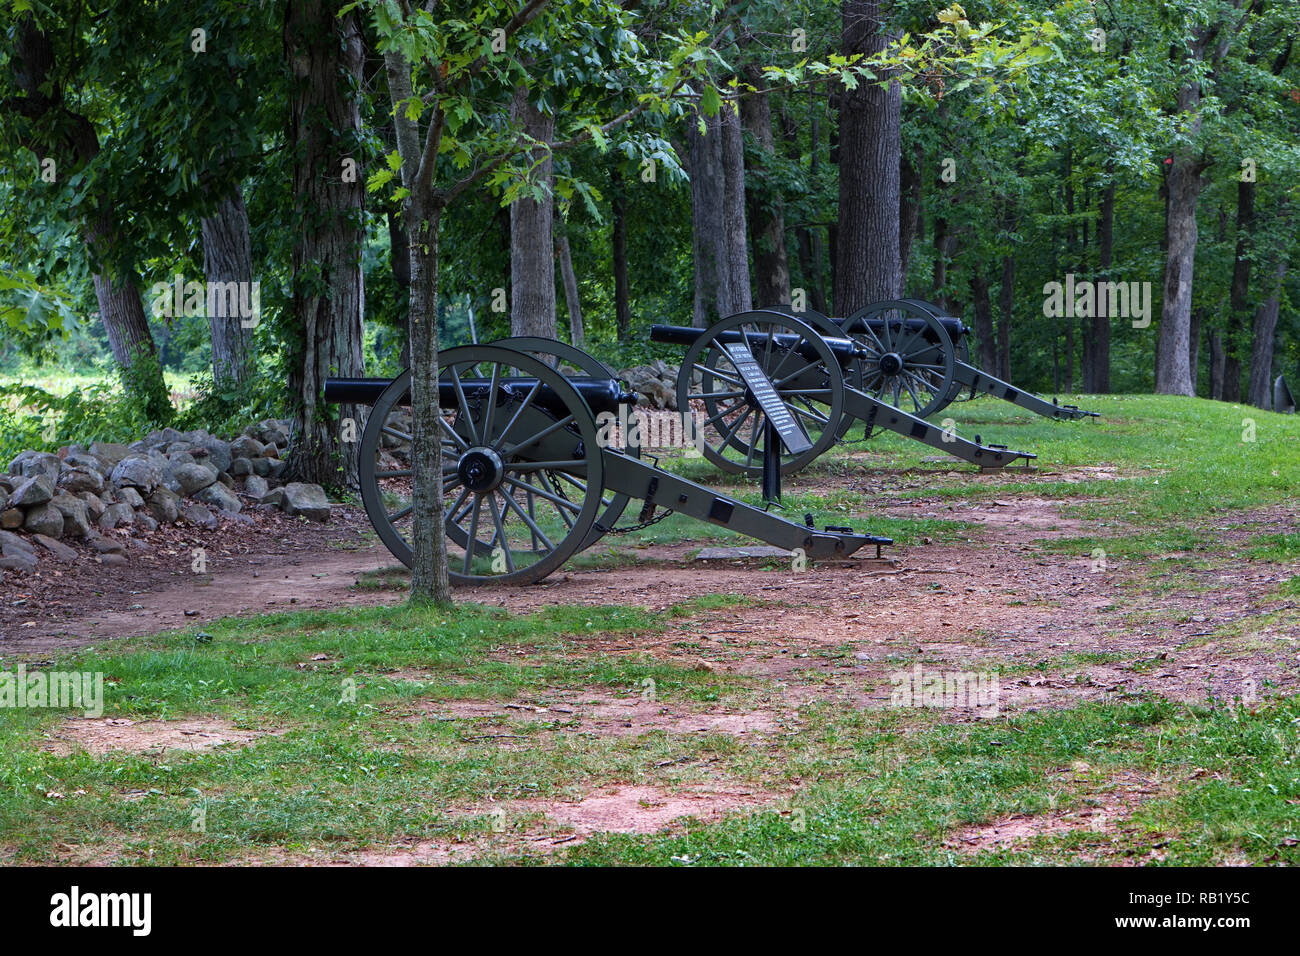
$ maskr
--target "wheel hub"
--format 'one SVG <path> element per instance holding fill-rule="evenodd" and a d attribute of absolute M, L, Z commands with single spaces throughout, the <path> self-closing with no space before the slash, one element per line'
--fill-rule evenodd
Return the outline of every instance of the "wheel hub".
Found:
<path fill-rule="evenodd" d="M 460 479 L 467 488 L 476 493 L 484 493 L 494 490 L 503 482 L 505 473 L 504 463 L 499 455 L 490 448 L 478 447 L 467 450 L 458 461 L 457 472 Z"/>
<path fill-rule="evenodd" d="M 890 352 L 881 356 L 879 362 L 880 369 L 884 374 L 892 376 L 898 375 L 902 370 L 904 366 L 904 360 L 897 352 Z"/>

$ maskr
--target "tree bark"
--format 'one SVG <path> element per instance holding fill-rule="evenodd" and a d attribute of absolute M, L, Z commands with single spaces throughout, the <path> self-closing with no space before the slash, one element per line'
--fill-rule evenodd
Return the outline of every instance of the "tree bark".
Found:
<path fill-rule="evenodd" d="M 351 183 L 340 174 L 347 159 L 362 161 L 359 97 L 363 57 L 360 31 L 355 11 L 340 17 L 341 0 L 296 0 L 286 6 L 284 41 L 291 82 L 288 137 L 292 148 L 295 243 L 292 258 L 292 315 L 301 335 L 289 384 L 296 401 L 296 439 L 288 459 L 288 473 L 299 480 L 325 484 L 356 486 L 359 442 L 340 442 L 340 430 L 322 399 L 323 380 L 330 376 L 362 375 L 362 317 L 364 313 L 364 287 L 360 256 L 364 240 L 364 176 L 358 174 Z M 358 406 L 341 406 L 337 417 L 361 422 Z"/>
<path fill-rule="evenodd" d="M 585 333 L 578 286 L 572 262 L 570 245 L 568 236 L 561 231 L 557 231 L 555 238 L 555 254 L 559 265 L 569 321 L 571 344 L 579 348 L 585 348 Z"/>
<path fill-rule="evenodd" d="M 221 203 L 213 214 L 201 220 L 201 229 L 205 277 L 208 283 L 239 283 L 251 288 L 252 276 L 252 262 L 249 220 L 241 189 L 237 187 Z M 220 307 L 230 300 L 225 297 L 217 297 L 217 309 L 210 308 L 214 302 L 209 302 L 208 316 L 211 338 L 214 383 L 220 388 L 238 384 L 247 380 L 251 370 L 251 329 L 236 309 L 233 314 L 224 314 L 231 310 Z"/>
<path fill-rule="evenodd" d="M 783 198 L 780 191 L 770 179 L 770 162 L 775 153 L 770 106 L 766 93 L 757 93 L 741 99 L 741 120 L 744 128 L 754 139 L 760 161 L 745 172 L 746 213 L 751 232 L 754 261 L 756 299 L 761 306 L 787 303 L 791 301 L 789 267 L 786 248 Z M 746 80 L 758 89 L 763 89 L 763 78 L 760 70 L 756 66 L 746 69 Z"/>
<path fill-rule="evenodd" d="M 752 293 L 749 268 L 743 136 L 739 114 L 730 108 L 724 108 L 721 113 L 722 159 L 724 182 L 724 206 L 728 300 L 723 310 L 725 315 L 752 310 Z"/>
<path fill-rule="evenodd" d="M 396 300 L 394 304 L 394 321 L 399 330 L 401 342 L 399 364 L 403 369 L 410 366 L 410 345 L 408 333 L 408 315 L 410 302 L 411 262 L 409 234 L 402 222 L 400 209 L 390 209 L 386 213 L 387 224 L 390 242 L 390 269 L 396 289 Z"/>
<path fill-rule="evenodd" d="M 728 313 L 726 307 L 730 300 L 727 248 L 724 225 L 724 174 L 722 160 L 722 139 L 720 116 L 704 117 L 705 132 L 701 134 L 695 117 L 688 119 L 687 132 L 691 184 L 694 279 L 694 304 L 693 325 L 702 328 L 707 327 Z"/>
<path fill-rule="evenodd" d="M 905 291 L 911 250 L 919 222 L 922 192 L 921 164 L 923 160 L 923 152 L 918 144 L 910 157 L 900 156 L 900 177 L 899 248 L 900 294 Z"/>
<path fill-rule="evenodd" d="M 997 364 L 996 342 L 993 324 L 989 282 L 980 269 L 974 269 L 971 278 L 971 287 L 975 318 L 975 332 L 977 340 L 978 360 L 981 367 L 987 369 L 995 369 Z"/>
<path fill-rule="evenodd" d="M 1210 354 L 1210 372 L 1211 378 L 1210 397 L 1215 400 L 1223 400 L 1225 355 L 1221 331 L 1216 329 L 1211 331 L 1209 336 Z"/>
<path fill-rule="evenodd" d="M 1253 323 L 1249 289 L 1252 268 L 1253 236 L 1255 221 L 1255 182 L 1237 182 L 1236 238 L 1233 270 L 1230 288 L 1228 323 L 1223 337 L 1224 361 L 1222 401 L 1241 402 L 1242 364 L 1240 350 L 1245 340 L 1246 331 Z"/>
<path fill-rule="evenodd" d="M 1015 271 L 1015 258 L 1011 254 L 1003 258 L 1000 298 L 1000 309 L 1001 313 L 997 331 L 998 347 L 998 359 L 995 374 L 1004 381 L 1010 381 L 1010 350 L 1011 328 L 1013 318 Z"/>
<path fill-rule="evenodd" d="M 1249 374 L 1248 403 L 1260 408 L 1273 410 L 1272 389 L 1272 371 L 1275 333 L 1280 310 L 1281 292 L 1288 268 L 1288 258 L 1283 254 L 1276 267 L 1273 278 L 1273 285 L 1268 298 L 1260 304 L 1255 313 Z"/>
<path fill-rule="evenodd" d="M 545 186 L 545 194 L 541 199 L 521 198 L 510 204 L 511 250 L 511 333 L 516 336 L 537 336 L 549 339 L 557 339 L 556 299 L 554 278 L 553 197 L 550 190 L 553 172 L 553 162 L 549 149 L 539 147 L 527 155 L 528 161 L 535 164 L 530 174 L 530 181 Z M 516 88 L 511 107 L 511 121 L 534 140 L 548 144 L 554 141 L 554 117 L 544 114 L 529 99 L 527 86 L 521 85 Z"/>
<path fill-rule="evenodd" d="M 845 316 L 874 301 L 899 297 L 901 290 L 899 217 L 900 201 L 901 87 L 890 71 L 877 73 L 886 83 L 859 81 L 857 88 L 841 92 L 839 115 L 839 201 L 835 310 Z M 881 33 L 885 17 L 883 0 L 842 0 L 842 52 L 847 56 L 860 53 L 870 56 L 884 51 L 894 39 Z"/>
<path fill-rule="evenodd" d="M 1094 394 L 1105 394 L 1110 392 L 1110 337 L 1112 316 L 1100 314 L 1105 310 L 1099 308 L 1091 321 L 1091 337 L 1092 359 L 1090 363 L 1091 381 L 1086 384 L 1087 391 Z M 1115 188 L 1114 182 L 1109 182 L 1102 192 L 1100 200 L 1098 230 L 1099 270 L 1102 281 L 1109 281 L 1113 255 Z"/>
<path fill-rule="evenodd" d="M 81 232 L 92 263 L 92 276 L 99 312 L 125 388 L 152 421 L 166 422 L 173 411 L 132 265 L 111 262 L 111 252 L 120 245 L 119 213 L 96 188 L 80 208 Z M 24 143 L 42 158 L 54 157 L 59 176 L 69 177 L 92 161 L 101 150 L 96 130 L 87 116 L 71 111 L 64 101 L 63 84 L 56 72 L 53 45 L 29 12 L 15 24 L 15 61 L 12 65 L 16 86 L 24 93 L 12 107 L 23 116 L 38 123 L 57 116 L 59 132 L 46 141 Z"/>
<path fill-rule="evenodd" d="M 1166 256 L 1162 308 L 1156 356 L 1156 392 L 1165 394 L 1194 395 L 1189 359 L 1189 342 L 1194 265 L 1198 233 L 1196 214 L 1199 197 L 1203 184 L 1203 163 L 1193 155 L 1193 146 L 1183 146 L 1175 150 L 1166 178 Z M 1177 112 L 1187 119 L 1187 134 L 1193 141 L 1201 127 L 1200 101 L 1201 89 L 1199 82 L 1193 79 L 1180 88 L 1177 98 Z M 1203 56 L 1208 37 L 1203 32 L 1193 44 L 1193 57 L 1198 60 Z"/>
<path fill-rule="evenodd" d="M 617 339 L 622 342 L 627 339 L 630 329 L 630 291 L 628 274 L 626 201 L 623 178 L 619 166 L 615 163 L 610 166 L 612 217 L 612 243 Z"/>

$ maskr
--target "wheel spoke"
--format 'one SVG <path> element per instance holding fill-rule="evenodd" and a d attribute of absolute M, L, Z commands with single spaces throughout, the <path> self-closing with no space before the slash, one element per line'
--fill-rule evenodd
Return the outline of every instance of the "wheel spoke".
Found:
<path fill-rule="evenodd" d="M 536 443 L 558 430 L 574 422 L 574 415 L 570 414 L 564 418 L 553 423 L 534 435 L 501 450 L 502 457 L 510 457 L 520 449 Z"/>
<path fill-rule="evenodd" d="M 496 531 L 496 539 L 504 554 L 507 569 L 507 573 L 513 573 L 515 569 L 513 558 L 499 509 L 496 500 L 496 494 L 489 494 L 488 499 L 491 514 Z"/>
<path fill-rule="evenodd" d="M 534 385 L 491 447 L 495 450 L 499 450 L 510 432 L 525 410 L 530 406 L 543 384 L 539 379 Z"/>
<path fill-rule="evenodd" d="M 448 368 L 459 405 L 461 414 L 465 416 L 467 426 L 473 438 L 474 444 L 481 444 L 481 439 L 468 404 L 458 372 L 454 365 L 450 365 Z"/>

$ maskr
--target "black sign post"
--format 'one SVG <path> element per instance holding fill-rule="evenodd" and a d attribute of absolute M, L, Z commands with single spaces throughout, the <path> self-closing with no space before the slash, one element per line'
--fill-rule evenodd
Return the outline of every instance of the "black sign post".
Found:
<path fill-rule="evenodd" d="M 790 411 L 745 342 L 725 344 L 734 365 L 765 416 L 762 490 L 764 501 L 781 501 L 780 479 L 781 445 L 792 454 L 799 454 L 812 448 L 813 444 L 799 422 Z"/>

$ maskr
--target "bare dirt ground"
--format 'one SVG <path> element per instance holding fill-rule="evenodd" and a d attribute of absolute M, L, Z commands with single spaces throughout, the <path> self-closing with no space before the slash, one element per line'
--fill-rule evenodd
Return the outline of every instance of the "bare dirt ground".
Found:
<path fill-rule="evenodd" d="M 691 562 L 700 541 L 642 548 L 614 567 L 568 569 L 531 588 L 464 593 L 465 598 L 523 613 L 552 604 L 640 606 L 659 611 L 703 595 L 745 595 L 750 602 L 704 610 L 647 636 L 580 634 L 567 639 L 573 654 L 652 656 L 679 666 L 759 678 L 761 691 L 746 707 L 678 706 L 592 688 L 512 701 L 404 701 L 392 715 L 403 720 L 457 720 L 466 734 L 511 747 L 520 723 L 547 720 L 564 734 L 728 734 L 747 741 L 797 730 L 807 704 L 888 708 L 900 674 L 920 663 L 928 671 L 997 673 L 997 704 L 945 708 L 941 720 L 972 723 L 1007 714 L 1154 694 L 1189 703 L 1300 693 L 1300 637 L 1290 625 L 1297 602 L 1278 590 L 1299 568 L 1248 560 L 1234 550 L 1253 536 L 1300 528 L 1297 510 L 1285 507 L 1221 518 L 1222 551 L 1131 564 L 1112 559 L 1100 570 L 1086 557 L 1057 554 L 1042 543 L 1096 532 L 1048 498 L 1010 495 L 989 500 L 883 500 L 884 513 L 969 521 L 971 539 L 890 549 L 887 560 L 844 561 L 797 572 L 775 560 Z M 342 506 L 325 527 L 271 516 L 209 532 L 188 529 L 128 551 L 129 567 L 106 569 L 87 552 L 74 566 L 45 564 L 37 577 L 0 579 L 0 660 L 6 666 L 81 645 L 182 627 L 223 616 L 396 602 L 403 591 L 356 587 L 371 571 L 398 566 L 367 534 L 358 510 Z M 668 792 L 630 784 L 606 787 L 566 800 L 535 801 L 505 808 L 538 819 L 510 850 L 549 854 L 600 832 L 653 832 L 687 816 L 707 819 L 781 804 L 782 794 L 748 792 L 719 779 L 711 788 Z M 1100 780 L 1094 801 L 1082 809 L 1006 819 L 953 833 L 947 845 L 959 857 L 1022 848 L 1031 838 L 1118 825 L 1161 789 L 1158 781 Z M 142 722 L 68 720 L 48 744 L 56 749 L 159 751 L 250 744 L 258 734 L 210 720 Z M 504 850 L 500 840 L 462 843 L 413 842 L 352 853 L 332 862 L 402 865 L 454 862 Z M 207 554 L 205 574 L 191 567 L 195 547 Z M 421 680 L 417 672 L 384 675 L 395 680 Z M 313 863 L 309 856 L 272 862 Z"/>

